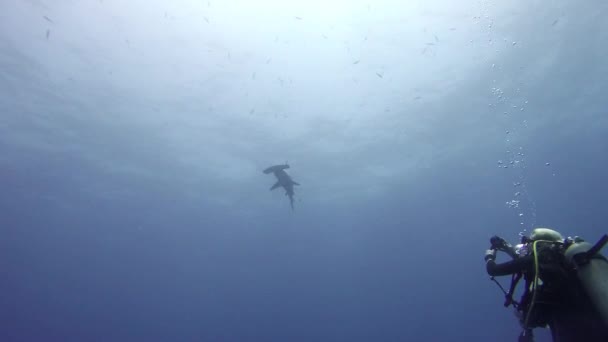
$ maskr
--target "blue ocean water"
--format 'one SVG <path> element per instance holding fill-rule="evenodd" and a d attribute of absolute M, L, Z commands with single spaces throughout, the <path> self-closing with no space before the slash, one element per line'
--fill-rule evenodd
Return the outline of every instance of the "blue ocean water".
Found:
<path fill-rule="evenodd" d="M 607 105 L 608 2 L 602 1 L 377 1 L 213 1 L 24 0 L 0 3 L 0 330 L 0 341 L 515 341 L 520 327 L 511 309 L 502 308 L 503 296 L 486 274 L 483 256 L 493 234 L 516 242 L 519 233 L 541 225 L 593 241 L 606 231 L 608 126 Z M 275 180 L 261 171 L 269 165 L 290 163 L 289 173 L 297 182 L 294 211 L 281 190 L 268 191 Z M 548 332 L 537 331 L 538 341 L 549 341 Z"/>

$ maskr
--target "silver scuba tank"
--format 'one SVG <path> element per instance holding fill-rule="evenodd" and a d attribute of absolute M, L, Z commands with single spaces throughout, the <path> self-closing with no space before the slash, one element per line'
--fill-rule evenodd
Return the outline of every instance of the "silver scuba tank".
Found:
<path fill-rule="evenodd" d="M 600 315 L 606 327 L 608 327 L 608 261 L 598 252 L 608 241 L 608 236 L 604 235 L 594 246 L 587 242 L 575 242 L 567 248 L 565 255 L 566 259 L 575 270 L 577 277 L 582 285 L 583 289 Z"/>

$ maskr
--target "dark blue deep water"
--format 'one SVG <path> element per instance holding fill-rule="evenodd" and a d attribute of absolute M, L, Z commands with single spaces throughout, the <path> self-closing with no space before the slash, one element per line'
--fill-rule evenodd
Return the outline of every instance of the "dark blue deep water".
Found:
<path fill-rule="evenodd" d="M 513 242 L 534 227 L 549 227 L 594 241 L 607 231 L 608 171 L 608 27 L 607 1 L 321 1 L 227 1 L 5 0 L 0 6 L 0 341 L 499 341 L 516 341 L 520 327 L 511 309 L 502 308 L 503 296 L 486 274 L 483 258 L 490 236 L 498 234 Z M 297 182 L 294 212 L 282 190 L 268 191 L 275 180 L 262 169 L 288 161 L 290 174 Z M 538 341 L 549 341 L 547 332 L 538 330 Z"/>

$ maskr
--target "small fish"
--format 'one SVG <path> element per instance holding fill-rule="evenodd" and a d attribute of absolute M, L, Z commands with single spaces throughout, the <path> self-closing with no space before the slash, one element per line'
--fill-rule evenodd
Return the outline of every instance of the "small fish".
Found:
<path fill-rule="evenodd" d="M 302 17 L 297 16 L 293 17 L 298 20 L 302 20 Z"/>
<path fill-rule="evenodd" d="M 420 100 L 421 98 L 421 96 L 417 96 L 413 99 L 416 100 Z"/>
<path fill-rule="evenodd" d="M 284 80 L 283 79 L 279 77 L 278 80 L 279 81 L 281 86 L 284 86 Z"/>
<path fill-rule="evenodd" d="M 376 74 L 379 78 L 383 78 L 383 75 L 380 73 L 376 72 Z"/>
<path fill-rule="evenodd" d="M 357 64 L 361 61 L 359 60 L 357 60 L 353 62 L 353 64 Z"/>
<path fill-rule="evenodd" d="M 559 17 L 558 19 L 555 19 L 552 24 L 551 26 L 555 26 L 559 21 Z"/>
<path fill-rule="evenodd" d="M 266 64 L 269 64 L 272 60 L 272 58 L 268 58 L 266 62 Z"/>
<path fill-rule="evenodd" d="M 451 31 L 455 31 L 456 29 L 457 28 L 453 27 L 449 29 Z"/>
<path fill-rule="evenodd" d="M 50 36 L 50 29 L 47 29 L 46 32 L 46 39 L 48 40 Z"/>
<path fill-rule="evenodd" d="M 255 108 L 252 108 L 249 112 L 250 116 L 251 115 L 255 113 Z"/>
<path fill-rule="evenodd" d="M 47 16 L 43 16 L 44 19 L 51 23 L 54 23 L 53 20 L 52 20 L 48 17 Z"/>
<path fill-rule="evenodd" d="M 435 41 L 438 42 L 439 42 L 439 37 L 438 39 L 437 35 L 434 35 Z"/>
<path fill-rule="evenodd" d="M 328 37 L 324 34 L 321 36 L 325 39 L 328 39 Z"/>
<path fill-rule="evenodd" d="M 427 46 L 433 46 L 436 44 L 432 43 L 426 43 Z"/>
<path fill-rule="evenodd" d="M 255 81 L 256 76 L 256 72 L 253 72 L 251 77 L 253 81 L 254 79 Z"/>
<path fill-rule="evenodd" d="M 203 17 L 205 21 L 209 24 L 210 23 L 209 19 L 205 16 L 206 17 Z"/>

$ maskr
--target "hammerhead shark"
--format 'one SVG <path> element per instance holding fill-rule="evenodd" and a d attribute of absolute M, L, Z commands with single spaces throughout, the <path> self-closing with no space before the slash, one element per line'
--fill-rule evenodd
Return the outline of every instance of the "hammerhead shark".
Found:
<path fill-rule="evenodd" d="M 285 169 L 288 169 L 290 167 L 287 163 L 282 165 L 275 165 L 269 167 L 263 171 L 266 174 L 274 173 L 278 181 L 269 189 L 273 190 L 279 187 L 283 187 L 286 192 L 286 196 L 289 197 L 292 210 L 294 209 L 294 198 L 293 200 L 294 192 L 294 185 L 301 185 L 293 180 L 286 172 Z"/>

